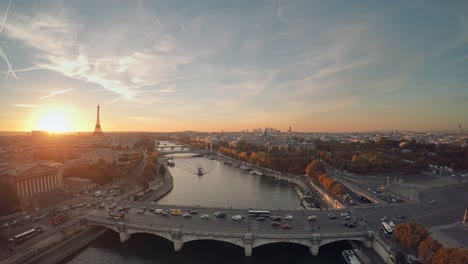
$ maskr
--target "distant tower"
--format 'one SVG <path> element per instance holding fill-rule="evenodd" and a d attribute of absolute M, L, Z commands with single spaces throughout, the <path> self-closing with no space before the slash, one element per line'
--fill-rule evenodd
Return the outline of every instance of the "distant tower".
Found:
<path fill-rule="evenodd" d="M 462 128 L 460 123 L 459 126 L 459 133 L 462 134 Z"/>
<path fill-rule="evenodd" d="M 103 133 L 101 128 L 100 119 L 100 108 L 98 104 L 97 109 L 97 118 L 95 128 L 93 135 L 94 136 L 103 136 Z"/>

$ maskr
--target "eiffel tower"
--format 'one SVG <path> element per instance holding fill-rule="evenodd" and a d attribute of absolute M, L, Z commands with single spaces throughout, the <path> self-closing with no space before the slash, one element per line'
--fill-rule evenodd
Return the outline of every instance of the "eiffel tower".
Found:
<path fill-rule="evenodd" d="M 95 128 L 93 135 L 94 136 L 103 136 L 103 132 L 101 128 L 100 119 L 100 108 L 98 104 L 97 109 L 97 118 Z"/>

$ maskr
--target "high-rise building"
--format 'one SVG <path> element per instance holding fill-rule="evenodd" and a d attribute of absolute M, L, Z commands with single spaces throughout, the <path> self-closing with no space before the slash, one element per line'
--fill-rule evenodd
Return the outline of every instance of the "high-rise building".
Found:
<path fill-rule="evenodd" d="M 96 136 L 103 136 L 103 132 L 101 128 L 100 119 L 100 107 L 98 104 L 97 109 L 97 118 L 95 128 L 93 135 Z"/>

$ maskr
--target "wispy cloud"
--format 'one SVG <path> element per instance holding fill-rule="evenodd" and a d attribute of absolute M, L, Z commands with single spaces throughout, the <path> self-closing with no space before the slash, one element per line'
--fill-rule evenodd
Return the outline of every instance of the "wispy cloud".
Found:
<path fill-rule="evenodd" d="M 7 80 L 10 73 L 16 80 L 18 78 L 12 68 L 12 66 L 6 54 L 3 50 L 1 46 L 0 47 L 0 57 L 6 62 L 8 69 L 6 76 L 6 78 Z M 8 14 L 12 1 L 13 0 L 10 0 L 1 25 L 0 26 L 0 37 L 3 30 L 4 25 L 5 25 Z"/>
<path fill-rule="evenodd" d="M 41 100 L 53 97 L 57 95 L 63 94 L 69 92 L 73 90 L 73 88 L 69 88 L 69 89 L 60 90 L 56 91 L 54 91 L 45 96 L 40 97 L 40 101 Z"/>
<path fill-rule="evenodd" d="M 37 107 L 37 105 L 29 104 L 10 104 L 10 106 L 12 106 L 24 108 L 33 108 Z"/>
<path fill-rule="evenodd" d="M 282 22 L 283 22 L 283 23 L 287 21 L 283 18 L 282 13 L 283 12 L 282 5 L 282 0 L 278 0 L 277 16 L 277 19 Z"/>

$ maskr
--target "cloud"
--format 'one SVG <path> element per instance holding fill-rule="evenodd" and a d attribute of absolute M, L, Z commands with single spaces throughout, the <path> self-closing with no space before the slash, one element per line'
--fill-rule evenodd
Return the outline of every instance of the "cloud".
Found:
<path fill-rule="evenodd" d="M 138 116 L 129 116 L 128 118 L 130 119 L 139 121 L 144 122 L 158 122 L 165 121 L 164 119 L 152 117 Z"/>
<path fill-rule="evenodd" d="M 0 47 L 0 57 L 6 62 L 8 69 L 6 76 L 6 80 L 10 74 L 16 79 L 18 78 L 12 68 L 12 66 L 6 54 L 3 50 L 1 46 Z M 10 0 L 7 9 L 3 18 L 2 24 L 0 26 L 0 37 L 3 30 L 4 24 L 5 26 L 7 16 L 12 2 L 12 0 Z"/>
<path fill-rule="evenodd" d="M 278 0 L 277 18 L 280 21 L 284 23 L 287 21 L 283 18 L 282 13 L 283 9 L 282 8 L 282 1 L 280 0 Z"/>
<path fill-rule="evenodd" d="M 27 104 L 10 104 L 10 106 L 12 106 L 24 108 L 33 108 L 37 107 L 37 105 Z"/>
<path fill-rule="evenodd" d="M 69 92 L 73 90 L 73 88 L 69 88 L 69 89 L 60 90 L 56 91 L 54 91 L 45 96 L 41 97 L 40 96 L 40 100 L 46 99 L 52 97 Z"/>

